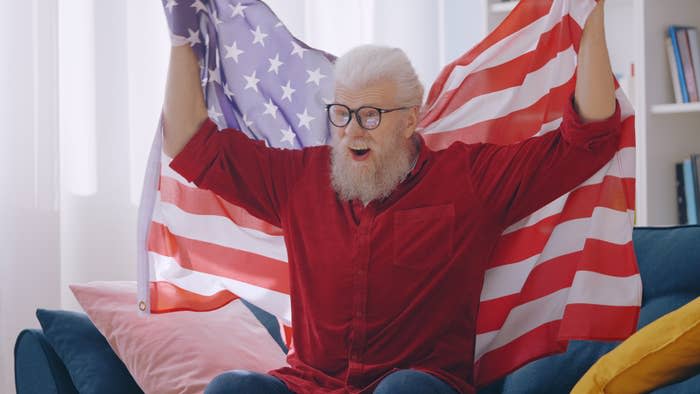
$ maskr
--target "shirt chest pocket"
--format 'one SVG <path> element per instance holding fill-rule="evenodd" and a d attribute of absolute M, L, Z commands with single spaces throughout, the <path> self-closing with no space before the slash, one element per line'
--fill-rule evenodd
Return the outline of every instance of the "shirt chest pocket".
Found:
<path fill-rule="evenodd" d="M 453 238 L 455 215 L 454 206 L 450 204 L 417 208 L 408 210 L 396 211 L 393 218 L 393 263 L 398 266 L 416 269 L 421 269 L 435 266 L 446 261 L 452 256 L 453 248 Z"/>

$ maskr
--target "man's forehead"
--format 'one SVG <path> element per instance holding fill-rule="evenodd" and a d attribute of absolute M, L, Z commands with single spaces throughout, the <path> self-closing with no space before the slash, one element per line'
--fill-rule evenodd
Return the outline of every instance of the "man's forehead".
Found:
<path fill-rule="evenodd" d="M 342 85 L 337 85 L 335 89 L 335 102 L 347 105 L 351 107 L 355 107 L 363 105 L 368 105 L 379 106 L 391 104 L 395 101 L 396 92 L 396 88 L 394 83 L 388 81 L 384 81 L 360 87 L 350 87 Z"/>

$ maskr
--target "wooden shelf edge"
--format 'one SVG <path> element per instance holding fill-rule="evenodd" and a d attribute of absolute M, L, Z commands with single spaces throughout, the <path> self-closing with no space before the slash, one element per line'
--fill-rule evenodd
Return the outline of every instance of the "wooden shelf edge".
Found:
<path fill-rule="evenodd" d="M 685 103 L 667 104 L 653 105 L 651 108 L 651 113 L 656 114 L 668 114 L 679 113 L 700 112 L 700 102 L 694 102 L 692 103 Z"/>
<path fill-rule="evenodd" d="M 506 2 L 502 2 L 496 3 L 491 4 L 490 8 L 491 12 L 498 13 L 506 13 L 512 11 L 515 7 L 517 5 L 518 1 L 510 1 Z"/>

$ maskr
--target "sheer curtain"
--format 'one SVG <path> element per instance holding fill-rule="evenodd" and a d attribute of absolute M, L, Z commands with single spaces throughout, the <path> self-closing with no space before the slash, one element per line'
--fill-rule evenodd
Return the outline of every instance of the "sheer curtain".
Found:
<path fill-rule="evenodd" d="M 0 54 L 0 115 L 2 121 L 0 151 L 0 175 L 2 214 L 0 233 L 0 392 L 12 392 L 12 345 L 17 334 L 22 327 L 37 326 L 33 311 L 38 307 L 80 309 L 67 285 L 94 280 L 133 280 L 135 276 L 136 213 L 147 154 L 158 119 L 163 96 L 169 48 L 169 42 L 161 1 L 38 0 L 22 1 L 0 0 L 0 41 L 4 49 Z M 483 29 L 481 0 L 268 0 L 270 6 L 295 35 L 312 46 L 340 55 L 357 44 L 376 43 L 401 47 L 408 53 L 427 89 L 441 67 L 477 42 Z"/>

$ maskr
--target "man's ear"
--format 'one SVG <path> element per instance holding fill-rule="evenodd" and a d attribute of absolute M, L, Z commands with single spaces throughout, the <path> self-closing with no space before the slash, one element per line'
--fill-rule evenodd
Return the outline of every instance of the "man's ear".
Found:
<path fill-rule="evenodd" d="M 408 109 L 409 113 L 406 119 L 406 123 L 403 136 L 406 138 L 410 138 L 414 133 L 417 126 L 419 116 L 420 106 L 415 106 Z"/>

